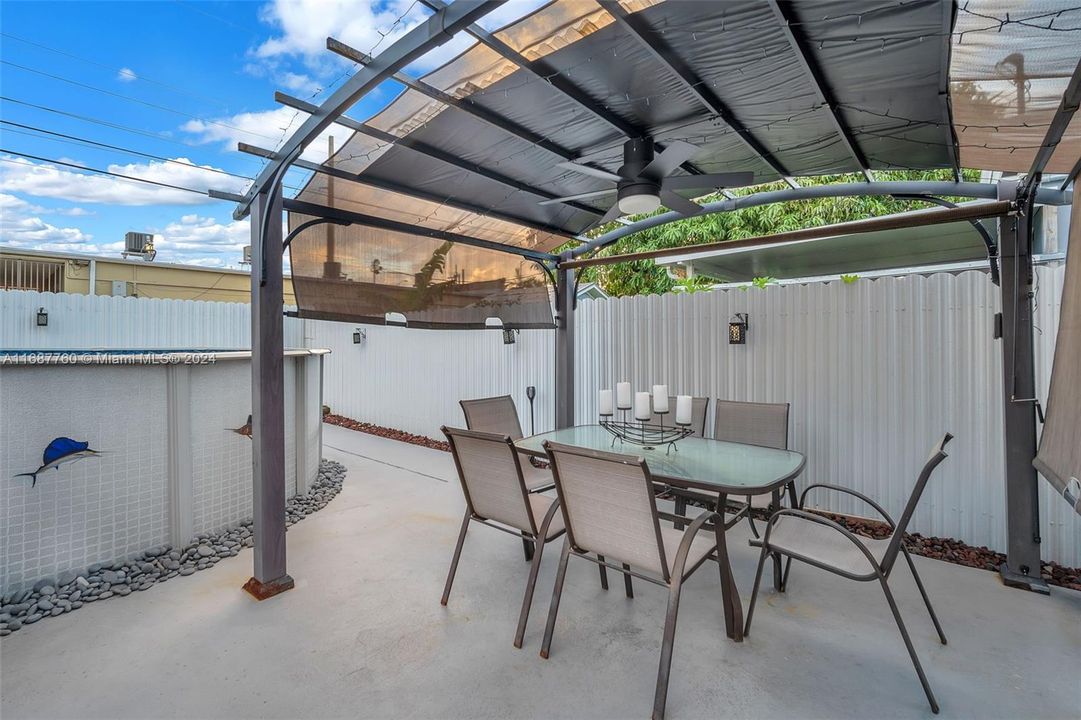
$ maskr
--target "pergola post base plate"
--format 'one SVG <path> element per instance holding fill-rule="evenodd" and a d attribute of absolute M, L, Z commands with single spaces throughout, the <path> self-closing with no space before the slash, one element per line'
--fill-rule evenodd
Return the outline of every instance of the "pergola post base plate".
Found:
<path fill-rule="evenodd" d="M 243 589 L 257 600 L 261 601 L 291 589 L 295 586 L 293 578 L 287 574 L 281 577 L 267 582 L 263 582 L 252 576 L 244 585 Z"/>
<path fill-rule="evenodd" d="M 999 572 L 1003 582 L 1006 586 L 1015 588 L 1024 589 L 1044 595 L 1050 595 L 1049 585 L 1040 577 L 1027 575 L 1010 570 L 1006 563 L 1002 563 L 999 568 Z"/>

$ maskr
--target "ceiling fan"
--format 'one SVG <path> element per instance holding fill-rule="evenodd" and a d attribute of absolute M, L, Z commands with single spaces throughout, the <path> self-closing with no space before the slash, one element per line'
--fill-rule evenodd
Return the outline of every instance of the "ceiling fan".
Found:
<path fill-rule="evenodd" d="M 702 211 L 701 206 L 677 194 L 674 190 L 687 189 L 712 189 L 750 185 L 754 182 L 753 172 L 743 172 L 671 176 L 672 172 L 691 159 L 700 151 L 699 147 L 683 141 L 672 142 L 659 154 L 654 154 L 654 140 L 649 137 L 631 139 L 625 142 L 623 148 L 624 163 L 616 173 L 573 162 L 559 162 L 558 167 L 617 183 L 614 188 L 545 200 L 538 204 L 545 205 L 617 194 L 617 201 L 592 227 L 610 222 L 623 215 L 632 215 L 652 212 L 662 205 L 685 216 L 694 216 Z"/>

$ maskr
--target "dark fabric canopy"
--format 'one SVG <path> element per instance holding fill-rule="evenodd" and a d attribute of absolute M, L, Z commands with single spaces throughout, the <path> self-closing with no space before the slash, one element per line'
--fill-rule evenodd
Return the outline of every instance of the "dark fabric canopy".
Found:
<path fill-rule="evenodd" d="M 298 196 L 302 200 L 515 246 L 551 251 L 594 224 L 615 200 L 614 195 L 568 203 L 538 204 L 545 199 L 613 188 L 613 183 L 558 167 L 569 158 L 614 172 L 622 163 L 622 144 L 630 137 L 650 136 L 660 145 L 678 140 L 698 146 L 701 152 L 675 174 L 750 171 L 756 181 L 893 168 L 930 169 L 954 167 L 965 146 L 954 129 L 948 96 L 959 93 L 969 114 L 1005 95 L 981 92 L 979 78 L 995 74 L 1000 57 L 963 52 L 968 84 L 950 88 L 950 54 L 961 40 L 953 32 L 958 12 L 964 15 L 965 43 L 1010 50 L 1040 29 L 1014 23 L 1007 28 L 981 20 L 976 10 L 985 4 L 998 13 L 999 0 L 971 0 L 961 12 L 951 0 L 785 0 L 773 6 L 765 0 L 687 1 L 626 0 L 608 10 L 591 0 L 556 0 L 476 44 L 420 81 L 435 90 L 407 89 L 344 143 L 329 163 L 360 181 L 337 180 L 331 192 L 325 175 L 316 174 Z M 301 311 L 359 321 L 374 317 L 372 307 L 336 302 L 331 312 L 317 294 L 326 292 L 324 227 L 303 232 L 293 243 L 292 267 Z M 368 258 L 375 250 L 361 246 L 382 234 L 381 261 L 393 254 L 403 288 L 432 256 L 433 240 L 383 232 L 341 230 L 338 251 Z M 475 280 L 519 287 L 511 272 L 518 260 L 454 245 L 437 277 L 450 281 L 455 266 L 467 266 Z M 1076 64 L 1076 55 L 1058 38 L 1040 43 L 1040 78 L 1054 84 L 1056 70 Z M 441 311 L 443 320 L 475 326 L 477 313 L 446 294 L 431 298 L 426 311 Z M 363 262 L 330 282 L 349 285 L 369 281 Z M 1012 165 L 1032 157 L 1014 148 L 997 156 Z M 1075 133 L 1055 155 L 1053 166 L 1079 144 Z M 378 306 L 409 314 L 417 309 L 388 299 Z M 334 293 L 342 298 L 360 292 L 352 288 Z M 986 147 L 969 154 L 988 160 Z M 702 190 L 685 190 L 684 197 L 702 195 Z M 616 17 L 629 12 L 630 24 Z"/>

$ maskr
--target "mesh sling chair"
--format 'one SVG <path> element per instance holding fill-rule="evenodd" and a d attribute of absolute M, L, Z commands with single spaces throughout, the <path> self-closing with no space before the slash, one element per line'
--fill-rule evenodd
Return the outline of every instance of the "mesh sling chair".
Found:
<path fill-rule="evenodd" d="M 723 400 L 717 399 L 715 405 L 713 438 L 717 440 L 762 446 L 784 450 L 788 450 L 789 403 L 765 403 Z M 772 508 L 779 499 L 779 492 L 777 497 L 762 495 L 748 496 L 742 507 L 736 509 L 747 516 L 753 535 L 757 538 L 759 534 L 751 512 L 752 508 Z M 692 499 L 709 506 L 715 503 L 715 498 L 691 491 L 681 490 L 676 493 L 676 515 L 685 515 L 687 499 Z M 795 505 L 795 486 L 793 481 L 788 488 L 792 501 Z"/>
<path fill-rule="evenodd" d="M 520 456 L 509 436 L 443 427 L 442 430 L 450 445 L 467 506 L 440 604 L 446 606 L 470 522 L 478 522 L 536 543 L 514 642 L 515 647 L 521 647 L 545 543 L 565 532 L 563 518 L 558 512 L 558 500 L 549 496 L 530 493 L 526 485 Z"/>
<path fill-rule="evenodd" d="M 517 441 L 524 437 L 513 398 L 509 395 L 502 396 L 459 401 L 469 430 L 509 436 L 512 441 Z M 528 492 L 542 492 L 555 487 L 550 470 L 536 467 L 530 462 L 526 462 L 521 468 Z M 523 542 L 525 557 L 528 562 L 532 558 L 533 542 L 525 538 Z"/>
<path fill-rule="evenodd" d="M 724 522 L 715 512 L 707 511 L 695 518 L 686 531 L 660 526 L 652 477 L 644 460 L 638 457 L 591 450 L 545 442 L 560 498 L 560 505 L 567 533 L 563 546 L 541 650 L 541 657 L 548 658 L 568 563 L 571 554 L 604 565 L 605 555 L 622 564 L 611 568 L 623 571 L 629 585 L 632 576 L 669 588 L 669 597 L 652 718 L 659 720 L 664 715 L 682 582 L 716 552 L 717 541 L 711 525 L 707 534 L 697 535 L 709 520 Z M 589 557 L 590 553 L 598 554 L 598 561 Z"/>
<path fill-rule="evenodd" d="M 888 582 L 898 556 L 904 555 L 942 644 L 947 641 L 912 559 L 903 543 L 903 535 L 933 470 L 948 456 L 943 449 L 953 436 L 947 432 L 935 446 L 921 471 L 899 521 L 895 523 L 882 507 L 861 493 L 835 485 L 817 484 L 809 486 L 801 496 L 798 508 L 780 510 L 772 515 L 766 527 L 744 633 L 749 634 L 765 560 L 768 554 L 777 553 L 787 556 L 789 564 L 795 559 L 852 580 L 865 582 L 877 580 L 880 584 L 933 712 L 938 714 L 939 707 L 925 675 L 889 587 Z M 858 537 L 842 526 L 822 516 L 803 509 L 807 494 L 816 488 L 848 494 L 861 500 L 876 510 L 893 530 L 889 538 L 880 540 Z"/>

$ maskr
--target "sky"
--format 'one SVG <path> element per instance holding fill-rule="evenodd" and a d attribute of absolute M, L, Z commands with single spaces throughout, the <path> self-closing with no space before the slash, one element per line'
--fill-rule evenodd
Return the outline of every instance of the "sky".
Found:
<path fill-rule="evenodd" d="M 243 246 L 249 244 L 248 220 L 232 220 L 233 205 L 196 193 L 89 172 L 89 167 L 174 186 L 242 193 L 265 161 L 236 151 L 237 141 L 275 149 L 306 117 L 273 101 L 276 89 L 318 104 L 356 68 L 324 48 L 328 35 L 375 55 L 431 13 L 414 0 L 271 0 L 267 2 L 223 2 L 200 0 L 164 0 L 149 2 L 48 2 L 3 0 L 0 11 L 0 246 L 117 256 L 127 231 L 155 233 L 159 260 L 215 267 L 239 267 Z M 415 77 L 442 64 L 466 48 L 471 40 L 463 35 L 418 60 L 406 70 Z M 401 91 L 401 85 L 387 81 L 348 112 L 361 121 L 381 109 Z M 511 0 L 480 23 L 493 30 L 537 8 L 542 0 Z M 351 131 L 334 125 L 307 149 L 304 157 L 319 162 L 326 158 L 327 134 L 340 146 Z M 287 195 L 303 184 L 307 174 L 294 170 L 286 176 Z"/>

